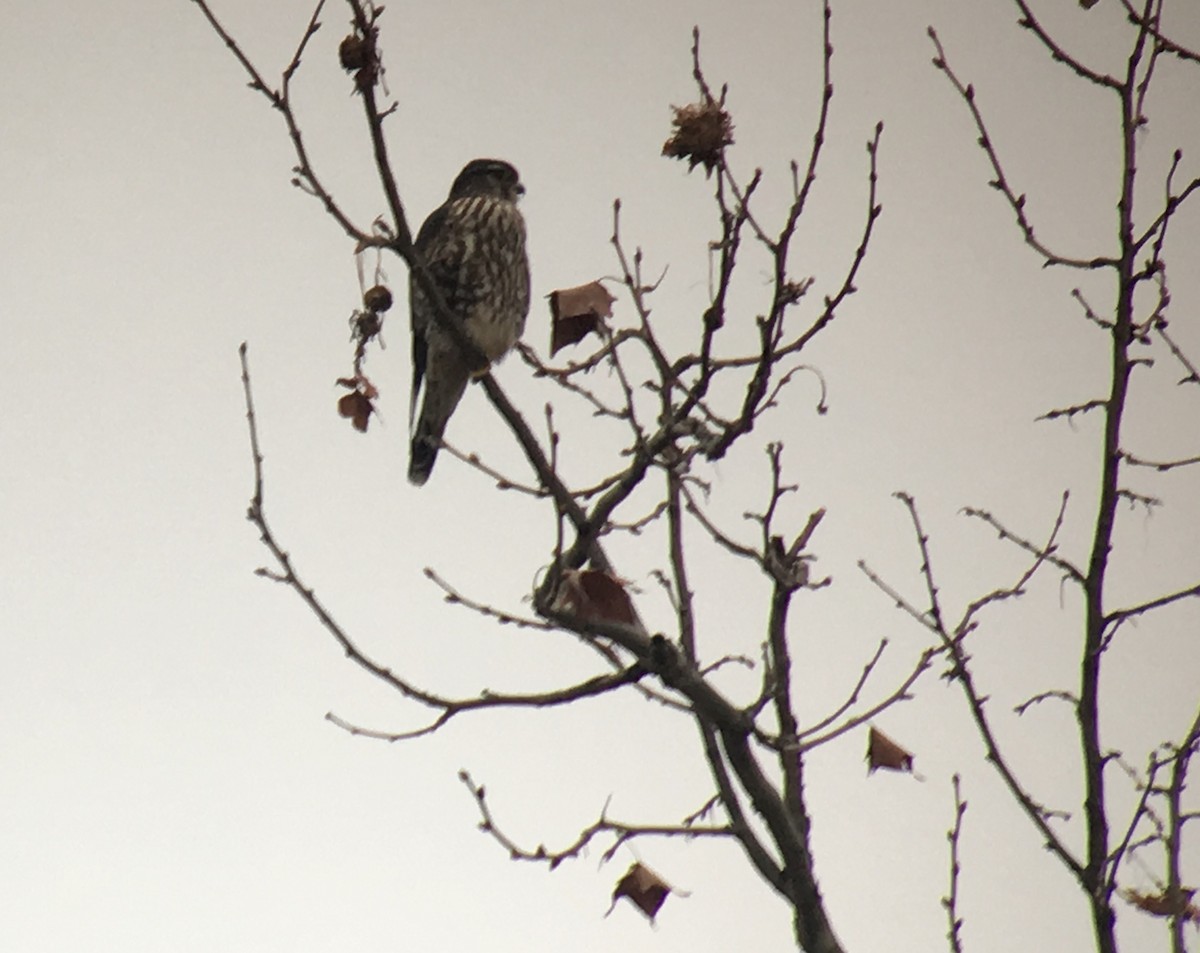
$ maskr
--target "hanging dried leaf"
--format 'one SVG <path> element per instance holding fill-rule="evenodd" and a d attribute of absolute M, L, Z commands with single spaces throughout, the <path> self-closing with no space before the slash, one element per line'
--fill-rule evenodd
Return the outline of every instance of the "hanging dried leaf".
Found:
<path fill-rule="evenodd" d="M 1098 2 L 1098 0 L 1079 0 L 1080 6 L 1086 9 L 1090 9 L 1095 6 Z"/>
<path fill-rule="evenodd" d="M 355 391 L 340 398 L 338 402 L 338 412 L 342 417 L 351 419 L 353 427 L 360 432 L 367 432 L 369 419 L 373 410 L 371 402 L 360 392 Z"/>
<path fill-rule="evenodd" d="M 360 91 L 365 91 L 375 85 L 378 80 L 381 69 L 376 42 L 378 31 L 373 25 L 364 33 L 353 33 L 343 38 L 339 45 L 338 52 L 339 61 L 344 70 L 354 74 L 355 87 Z M 376 8 L 376 19 L 379 12 L 382 8 Z"/>
<path fill-rule="evenodd" d="M 913 755 L 872 726 L 869 730 L 869 736 L 867 758 L 869 765 L 869 773 L 873 773 L 878 768 L 913 773 Z"/>
<path fill-rule="evenodd" d="M 366 346 L 381 334 L 383 319 L 380 312 L 369 310 L 356 310 L 350 317 L 351 338 L 356 344 L 360 352 L 364 351 Z M 382 347 L 382 339 L 380 341 Z"/>
<path fill-rule="evenodd" d="M 552 324 L 551 357 L 564 347 L 577 343 L 599 327 L 599 320 L 595 314 L 573 315 L 554 319 Z"/>
<path fill-rule="evenodd" d="M 663 155 L 689 161 L 689 170 L 702 163 L 708 175 L 719 165 L 725 147 L 733 143 L 733 127 L 731 118 L 720 103 L 710 99 L 682 107 L 672 106 L 674 114 L 672 121 L 674 131 L 661 150 Z"/>
<path fill-rule="evenodd" d="M 374 384 L 362 374 L 353 377 L 345 378 L 338 378 L 336 383 L 340 386 L 359 391 L 368 399 L 372 401 L 378 397 L 378 392 Z"/>
<path fill-rule="evenodd" d="M 577 343 L 589 333 L 599 330 L 603 325 L 603 319 L 612 317 L 612 304 L 616 300 L 598 280 L 587 284 L 571 288 L 555 290 L 549 294 L 552 323 L 551 356 L 564 347 Z"/>
<path fill-rule="evenodd" d="M 569 570 L 563 573 L 563 579 L 553 606 L 555 610 L 575 615 L 581 619 L 594 619 L 632 625 L 636 623 L 636 617 L 630 597 L 625 588 L 624 581 L 610 574 L 596 570 Z"/>
<path fill-rule="evenodd" d="M 368 65 L 373 57 L 373 53 L 370 42 L 365 38 L 355 34 L 350 34 L 343 38 L 339 45 L 338 51 L 340 64 L 347 72 L 353 72 Z"/>
<path fill-rule="evenodd" d="M 362 433 L 367 431 L 370 417 L 375 412 L 374 401 L 378 396 L 378 392 L 374 385 L 365 377 L 360 375 L 350 378 L 338 378 L 337 384 L 352 391 L 340 397 L 337 403 L 338 412 L 341 417 L 350 419 L 355 429 Z"/>
<path fill-rule="evenodd" d="M 628 897 L 652 922 L 672 888 L 655 873 L 640 863 L 635 862 L 617 884 L 612 895 L 612 902 L 605 916 L 610 915 L 620 897 Z"/>
<path fill-rule="evenodd" d="M 1121 895 L 1127 902 L 1152 915 L 1165 917 L 1178 915 L 1200 924 L 1200 908 L 1191 902 L 1196 892 L 1196 888 L 1180 888 L 1172 897 L 1166 888 L 1157 894 L 1143 893 L 1132 888 L 1121 890 Z"/>
<path fill-rule="evenodd" d="M 364 307 L 371 312 L 387 312 L 393 304 L 393 296 L 387 286 L 378 283 L 364 293 Z"/>

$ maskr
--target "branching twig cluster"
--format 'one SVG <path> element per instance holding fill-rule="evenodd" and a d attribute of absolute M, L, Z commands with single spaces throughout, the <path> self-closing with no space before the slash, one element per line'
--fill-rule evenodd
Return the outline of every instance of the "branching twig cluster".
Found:
<path fill-rule="evenodd" d="M 833 320 L 854 289 L 878 216 L 876 161 L 882 124 L 868 143 L 867 211 L 860 242 L 843 277 L 806 322 L 793 326 L 815 280 L 790 274 L 788 253 L 816 179 L 832 97 L 829 3 L 823 5 L 823 96 L 807 160 L 793 165 L 794 197 L 776 233 L 752 206 L 763 172 L 741 183 L 726 160 L 731 122 L 702 73 L 698 30 L 693 39 L 693 73 L 702 101 L 696 111 L 721 124 L 725 138 L 704 162 L 714 172 L 719 237 L 712 245 L 719 262 L 710 304 L 700 319 L 694 348 L 670 354 L 656 333 L 651 301 L 663 278 L 646 280 L 642 250 L 631 250 L 620 230 L 620 202 L 614 205 L 612 246 L 636 323 L 604 334 L 596 351 L 561 369 L 550 366 L 530 348 L 521 349 L 528 366 L 599 416 L 624 427 L 629 442 L 620 465 L 589 486 L 570 487 L 557 469 L 558 434 L 547 408 L 548 445 L 489 374 L 481 385 L 526 456 L 533 476 L 519 479 L 502 474 L 468 451 L 449 451 L 503 488 L 547 500 L 557 514 L 558 536 L 532 601 L 536 620 L 479 602 L 427 571 L 449 600 L 498 623 L 571 633 L 599 653 L 604 671 L 584 681 L 539 693 L 483 692 L 459 699 L 424 689 L 365 655 L 298 574 L 266 518 L 259 440 L 243 346 L 243 377 L 255 472 L 255 491 L 248 515 L 277 565 L 260 573 L 294 589 L 353 661 L 432 713 L 430 720 L 413 729 L 391 732 L 364 729 L 330 713 L 329 720 L 354 733 L 395 741 L 435 732 L 458 715 L 503 707 L 551 707 L 631 686 L 696 719 L 717 791 L 699 817 L 720 804 L 726 823 L 637 826 L 601 817 L 562 852 L 523 851 L 499 832 L 480 788 L 465 775 L 490 832 L 517 857 L 560 863 L 603 833 L 613 840 L 606 857 L 634 836 L 732 836 L 740 841 L 751 863 L 793 906 L 798 941 L 807 949 L 838 950 L 815 885 L 803 788 L 804 753 L 904 698 L 933 655 L 925 652 L 908 679 L 863 711 L 858 700 L 884 649 L 883 642 L 838 710 L 801 733 L 791 692 L 789 616 L 795 594 L 830 584 L 813 574 L 812 542 L 825 511 L 817 508 L 798 533 L 782 527 L 779 503 L 796 489 L 784 480 L 781 445 L 769 447 L 770 487 L 764 509 L 750 517 L 758 529 L 754 543 L 735 543 L 706 512 L 710 487 L 702 466 L 729 453 L 784 397 L 786 387 L 801 370 L 816 374 L 824 397 L 825 381 L 816 368 L 793 360 Z M 194 0 L 260 92 L 282 115 L 296 152 L 295 184 L 318 199 L 362 251 L 379 248 L 403 259 L 467 354 L 474 353 L 417 257 L 382 129 L 393 110 L 378 100 L 383 73 L 378 8 L 366 0 L 348 0 L 352 28 L 338 52 L 359 97 L 387 211 L 367 229 L 354 224 L 314 168 L 293 109 L 290 82 L 319 26 L 319 2 L 278 89 L 272 88 L 202 0 Z M 689 583 L 689 533 L 695 530 L 733 556 L 756 564 L 772 588 L 760 697 L 741 706 L 714 687 L 711 676 L 731 655 L 707 662 L 701 616 Z M 662 534 L 669 567 L 660 577 L 677 615 L 671 636 L 648 632 L 605 553 L 605 537 L 614 532 Z M 717 344 L 748 319 L 728 311 L 747 226 L 751 239 L 772 261 L 773 281 L 763 313 L 751 322 L 758 343 L 750 353 L 719 353 Z M 726 407 L 710 398 L 716 378 L 741 378 L 741 397 Z M 598 366 L 610 367 L 617 392 L 606 397 L 581 375 Z M 658 504 L 629 513 L 636 492 L 658 481 Z M 775 752 L 778 781 L 765 770 L 755 749 Z M 358 376 L 370 337 L 358 336 L 356 358 Z M 648 367 L 651 379 L 636 387 L 634 367 Z"/>
<path fill-rule="evenodd" d="M 1100 493 L 1091 523 L 1090 551 L 1085 561 L 1062 554 L 1057 544 L 1066 514 L 1066 493 L 1047 541 L 1041 544 L 1013 531 L 988 511 L 968 507 L 965 514 L 983 521 L 1033 559 L 1016 584 L 995 589 L 970 602 L 958 622 L 949 624 L 915 501 L 899 493 L 913 525 L 926 593 L 923 604 L 904 596 L 862 563 L 863 570 L 896 604 L 933 634 L 951 662 L 944 676 L 960 685 L 989 760 L 1052 852 L 1071 873 L 1090 905 L 1093 930 L 1100 953 L 1116 953 L 1114 896 L 1117 892 L 1148 912 L 1171 916 L 1174 950 L 1183 951 L 1180 924 L 1188 911 L 1180 867 L 1183 819 L 1167 824 L 1152 806 L 1155 799 L 1171 804 L 1172 787 L 1157 780 L 1168 770 L 1182 782 L 1196 739 L 1195 723 L 1181 745 L 1168 745 L 1151 755 L 1145 778 L 1129 772 L 1143 793 L 1124 826 L 1125 834 L 1114 842 L 1105 766 L 1118 758 L 1102 744 L 1101 670 L 1105 654 L 1124 622 L 1200 595 L 1200 581 L 1120 609 L 1110 609 L 1110 581 L 1119 502 L 1157 507 L 1161 500 L 1122 484 L 1128 468 L 1152 468 L 1160 472 L 1196 463 L 1194 454 L 1154 463 L 1126 450 L 1125 424 L 1130 403 L 1129 378 L 1134 367 L 1154 362 L 1132 355 L 1131 347 L 1151 343 L 1153 331 L 1188 372 L 1182 383 L 1200 380 L 1194 365 L 1166 333 L 1167 288 L 1166 237 L 1172 220 L 1200 186 L 1200 176 L 1178 190 L 1173 184 L 1183 156 L 1177 150 L 1167 174 L 1163 206 L 1140 231 L 1134 216 L 1138 132 L 1150 122 L 1145 108 L 1159 55 L 1170 52 L 1186 62 L 1200 63 L 1190 51 L 1162 35 L 1163 0 L 1145 0 L 1139 10 L 1128 0 L 1121 0 L 1133 26 L 1124 73 L 1115 76 L 1092 68 L 1058 42 L 1024 0 L 1016 0 L 1021 26 L 1033 34 L 1053 60 L 1066 66 L 1077 78 L 1115 97 L 1119 110 L 1118 143 L 1122 157 L 1112 251 L 1068 256 L 1051 249 L 1038 236 L 1025 202 L 1002 169 L 999 147 L 990 135 L 973 86 L 958 77 L 935 30 L 928 30 L 936 53 L 933 64 L 945 75 L 970 114 L 992 174 L 989 184 L 1006 199 L 1026 244 L 1038 253 L 1044 265 L 1112 272 L 1115 291 L 1111 313 L 1097 310 L 1079 288 L 1072 291 L 1088 322 L 1109 337 L 1111 366 L 1107 395 L 1047 412 L 1039 419 L 1073 418 L 1091 412 L 1103 419 L 1099 456 Z M 1071 706 L 1079 729 L 1078 754 L 1083 776 L 1082 806 L 1083 848 L 1077 851 L 1050 821 L 1071 816 L 1042 806 L 1019 775 L 1011 754 L 1002 749 L 967 647 L 983 608 L 1020 596 L 1041 566 L 1052 566 L 1084 596 L 1079 686 L 1040 691 L 1015 707 L 1018 716 L 1043 701 L 1056 700 Z M 1155 879 L 1156 895 L 1121 886 L 1125 861 L 1149 843 L 1159 846 L 1166 857 L 1167 877 Z M 961 949 L 954 903 L 958 878 L 956 825 L 952 834 L 952 874 L 950 899 L 951 949 Z M 1155 305 L 1140 319 L 1134 306 L 1136 288 L 1146 280 L 1156 283 Z M 1152 830 L 1139 841 L 1134 836 L 1148 824 Z"/>
<path fill-rule="evenodd" d="M 513 860 L 545 862 L 552 871 L 565 860 L 579 858 L 598 835 L 610 835 L 613 841 L 601 854 L 602 863 L 611 860 L 622 846 L 637 838 L 650 837 L 668 837 L 729 836 L 734 833 L 730 826 L 700 825 L 697 820 L 709 810 L 709 804 L 691 815 L 681 824 L 659 826 L 623 823 L 609 818 L 607 802 L 598 819 L 580 832 L 574 842 L 558 850 L 549 850 L 543 844 L 531 850 L 520 847 L 498 827 L 486 799 L 485 786 L 476 783 L 468 772 L 461 770 L 459 777 L 475 799 L 481 815 L 480 829 L 489 834 L 508 851 Z"/>
<path fill-rule="evenodd" d="M 484 603 L 426 570 L 448 601 L 496 624 L 570 635 L 596 654 L 596 674 L 546 691 L 494 691 L 455 698 L 423 687 L 365 654 L 299 574 L 266 518 L 262 456 L 244 344 L 240 358 L 255 480 L 248 516 L 274 563 L 259 574 L 292 588 L 352 661 L 430 713 L 418 726 L 395 732 L 364 728 L 331 713 L 326 717 L 347 731 L 394 742 L 434 733 L 458 716 L 505 708 L 554 708 L 628 688 L 695 722 L 713 783 L 704 807 L 675 824 L 618 823 L 607 808 L 566 847 L 525 849 L 502 830 L 480 784 L 461 774 L 481 813 L 481 827 L 516 859 L 558 865 L 602 839 L 606 861 L 632 839 L 646 837 L 733 837 L 756 872 L 791 906 L 797 943 L 806 951 L 841 951 L 817 886 L 805 785 L 806 755 L 906 700 L 935 660 L 944 660 L 943 678 L 961 687 L 972 722 L 1010 794 L 1089 900 L 1099 953 L 1115 953 L 1113 898 L 1128 860 L 1154 844 L 1163 848 L 1166 873 L 1154 885 L 1173 904 L 1185 890 L 1180 858 L 1187 813 L 1181 797 L 1200 717 L 1180 743 L 1159 749 L 1150 759 L 1139 804 L 1114 844 L 1104 768 L 1115 758 L 1101 744 L 1100 672 L 1103 655 L 1124 623 L 1200 595 L 1200 582 L 1114 610 L 1105 602 L 1118 502 L 1158 503 L 1121 481 L 1133 467 L 1163 471 L 1200 462 L 1193 449 L 1156 463 L 1129 452 L 1123 433 L 1132 367 L 1151 363 L 1129 351 L 1161 340 L 1190 383 L 1200 384 L 1196 366 L 1167 332 L 1166 238 L 1172 220 L 1200 189 L 1200 176 L 1177 188 L 1178 153 L 1167 176 L 1162 205 L 1139 230 L 1134 218 L 1135 134 L 1149 122 L 1146 109 L 1156 61 L 1163 54 L 1198 63 L 1197 55 L 1162 34 L 1162 0 L 1123 1 L 1134 28 L 1124 75 L 1094 70 L 1060 44 L 1022 0 L 1019 23 L 1077 78 L 1115 96 L 1120 108 L 1121 178 L 1113 247 L 1067 255 L 1043 242 L 1027 204 L 1006 175 L 973 86 L 960 78 L 933 28 L 934 61 L 972 116 L 994 189 L 1006 200 L 1024 240 L 1046 265 L 1113 274 L 1117 290 L 1110 313 L 1074 291 L 1089 326 L 1109 336 L 1112 362 L 1108 394 L 1046 412 L 1043 419 L 1103 418 L 1099 495 L 1087 559 L 1059 552 L 1069 502 L 1066 492 L 1043 542 L 1013 531 L 986 509 L 964 509 L 1028 557 L 1016 577 L 965 600 L 956 614 L 942 592 L 916 500 L 898 492 L 914 530 L 924 593 L 910 598 L 860 561 L 866 576 L 933 637 L 898 683 L 878 687 L 877 667 L 889 643 L 883 638 L 839 706 L 811 714 L 793 693 L 794 617 L 803 600 L 833 581 L 817 571 L 816 536 L 826 509 L 813 503 L 802 527 L 789 524 L 783 501 L 800 490 L 785 475 L 783 444 L 767 446 L 765 498 L 739 531 L 714 514 L 712 463 L 742 449 L 759 423 L 791 398 L 789 386 L 803 370 L 821 384 L 817 413 L 826 411 L 826 379 L 802 352 L 839 316 L 854 293 L 879 217 L 877 162 L 883 126 L 878 124 L 867 142 L 866 207 L 856 247 L 841 275 L 816 302 L 817 277 L 793 273 L 788 252 L 804 224 L 826 140 L 833 92 L 830 1 L 822 2 L 822 95 L 807 157 L 791 163 L 792 199 L 777 223 L 759 204 L 762 169 L 743 179 L 729 165 L 733 128 L 726 87 L 715 93 L 702 68 L 699 30 L 693 35 L 692 66 L 699 102 L 676 110 L 676 132 L 663 151 L 707 172 L 715 214 L 710 297 L 686 345 L 666 345 L 653 312 L 665 279 L 622 231 L 621 203 L 614 202 L 611 245 L 632 320 L 621 327 L 599 326 L 594 349 L 559 367 L 523 344 L 519 352 L 530 371 L 625 441 L 604 472 L 577 486 L 560 470 L 561 435 L 552 404 L 544 405 L 544 436 L 490 374 L 416 252 L 383 129 L 390 116 L 380 42 L 381 5 L 347 0 L 352 24 L 338 51 L 361 105 L 385 209 L 367 229 L 350 220 L 308 153 L 292 102 L 291 82 L 321 23 L 319 0 L 277 88 L 271 86 L 202 0 L 194 1 L 260 93 L 281 114 L 296 155 L 293 184 L 317 199 L 362 253 L 398 255 L 464 353 L 479 367 L 481 387 L 524 455 L 528 473 L 504 474 L 468 449 L 446 449 L 501 490 L 514 490 L 548 506 L 555 530 L 526 614 Z M 1085 606 L 1079 685 L 1040 691 L 1015 707 L 1019 715 L 1049 699 L 1068 704 L 1076 715 L 1083 779 L 1083 847 L 1060 828 L 1068 813 L 1041 803 L 1002 744 L 970 653 L 973 634 L 998 606 L 1021 597 L 1047 566 L 1082 592 Z M 728 662 L 752 663 L 713 641 L 692 581 L 699 546 L 757 568 L 768 600 L 757 695 L 734 699 L 712 676 Z M 639 535 L 663 547 L 663 567 L 654 574 L 673 612 L 665 632 L 651 631 L 605 548 L 615 533 Z M 956 776 L 948 912 L 950 949 L 961 951 L 959 840 L 965 806 Z M 733 289 L 750 254 L 769 261 L 771 279 L 757 315 L 735 307 Z M 355 380 L 372 389 L 361 367 L 379 326 L 356 330 Z M 1146 280 L 1156 283 L 1155 305 L 1140 319 L 1134 310 L 1135 289 Z M 1176 903 L 1171 927 L 1177 934 L 1188 908 Z"/>

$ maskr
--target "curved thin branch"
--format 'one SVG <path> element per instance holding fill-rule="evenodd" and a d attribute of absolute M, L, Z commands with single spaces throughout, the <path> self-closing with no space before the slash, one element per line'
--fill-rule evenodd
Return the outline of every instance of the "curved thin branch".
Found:
<path fill-rule="evenodd" d="M 955 630 L 946 629 L 928 550 L 928 538 L 923 531 L 914 499 L 907 493 L 899 492 L 894 495 L 903 502 L 912 521 L 922 559 L 920 568 L 931 603 L 931 610 L 924 612 L 918 610 L 860 562 L 865 573 L 902 608 L 937 635 L 952 664 L 946 678 L 960 682 L 977 730 L 984 744 L 987 758 L 1001 776 L 1012 795 L 1038 830 L 1049 850 L 1057 856 L 1083 886 L 1088 886 L 1088 872 L 1048 823 L 1047 810 L 1033 798 L 1018 779 L 1002 753 L 985 710 L 986 697 L 976 687 L 964 646 L 964 639 L 974 627 L 973 616 L 982 605 L 994 600 L 992 595 L 1017 592 L 1045 560 L 1044 554 L 1053 543 L 1053 534 L 1047 546 L 1041 547 L 1032 565 L 1014 586 L 998 590 L 968 607 Z M 1055 533 L 1059 524 L 1056 520 Z"/>
<path fill-rule="evenodd" d="M 820 730 L 823 725 L 818 725 L 801 733 L 800 738 L 807 738 L 800 744 L 800 750 L 805 751 L 819 747 L 852 730 L 870 722 L 887 709 L 898 702 L 911 699 L 911 689 L 930 666 L 933 659 L 944 651 L 941 647 L 928 647 L 920 654 L 913 668 L 897 688 L 890 694 L 873 705 L 848 719 L 836 727 L 809 739 L 807 734 Z M 857 694 L 868 672 L 864 671 L 862 679 L 854 692 L 854 696 L 842 707 L 842 711 L 847 710 L 856 699 Z M 861 562 L 860 567 L 873 581 L 880 582 Z"/>
<path fill-rule="evenodd" d="M 192 0 L 200 9 L 213 29 L 229 49 L 251 78 L 250 87 L 265 96 L 283 117 L 297 157 L 293 183 L 320 200 L 328 213 L 361 248 L 386 245 L 387 240 L 355 225 L 341 208 L 318 176 L 309 157 L 291 102 L 290 93 L 290 80 L 298 68 L 303 51 L 319 27 L 318 16 L 324 6 L 324 0 L 319 0 L 293 58 L 283 72 L 281 89 L 277 90 L 270 88 L 240 46 L 217 19 L 205 0 Z"/>
<path fill-rule="evenodd" d="M 1118 259 L 1100 256 L 1089 259 L 1063 256 L 1051 250 L 1038 239 L 1025 211 L 1025 194 L 1017 195 L 1011 187 L 1001 165 L 982 115 L 975 101 L 974 87 L 963 83 L 949 65 L 944 49 L 936 32 L 931 25 L 927 32 L 935 47 L 937 54 L 933 61 L 934 66 L 943 72 L 968 107 L 979 135 L 978 141 L 992 167 L 995 177 L 989 184 L 1004 195 L 1015 215 L 1017 224 L 1025 238 L 1026 243 L 1043 257 L 1045 266 L 1059 265 L 1081 269 L 1094 269 L 1117 266 Z M 1025 10 L 1023 0 L 1017 0 Z M 1115 88 L 1120 89 L 1119 83 Z"/>
<path fill-rule="evenodd" d="M 647 674 L 647 670 L 638 664 L 613 673 L 597 676 L 571 686 L 540 693 L 493 693 L 486 690 L 476 697 L 442 700 L 442 711 L 433 721 L 420 728 L 402 732 L 387 732 L 361 728 L 330 712 L 325 718 L 351 734 L 392 742 L 413 739 L 434 733 L 458 715 L 469 712 L 502 708 L 540 708 L 555 707 L 598 696 L 637 682 Z"/>
<path fill-rule="evenodd" d="M 1137 10 L 1129 0 L 1120 0 L 1131 22 L 1149 33 L 1161 49 L 1174 55 L 1185 61 L 1200 64 L 1200 54 L 1174 41 L 1163 34 L 1158 27 L 1157 18 L 1146 18 L 1142 12 Z"/>
<path fill-rule="evenodd" d="M 607 803 L 596 821 L 582 830 L 574 842 L 559 850 L 551 851 L 541 844 L 534 851 L 522 848 L 499 828 L 487 802 L 484 785 L 477 785 L 466 770 L 461 770 L 458 776 L 471 793 L 481 814 L 480 830 L 490 835 L 507 850 L 513 860 L 545 862 L 552 871 L 565 860 L 579 857 L 597 835 L 612 834 L 615 840 L 602 854 L 602 862 L 609 862 L 622 845 L 637 838 L 652 836 L 693 838 L 700 837 L 722 837 L 735 836 L 729 825 L 716 826 L 691 823 L 672 825 L 652 825 L 630 824 L 613 820 L 607 816 Z"/>
<path fill-rule="evenodd" d="M 1092 70 L 1075 57 L 1064 50 L 1061 46 L 1045 29 L 1033 13 L 1025 0 L 1014 0 L 1022 13 L 1019 25 L 1033 32 L 1050 53 L 1053 60 L 1066 65 L 1082 78 L 1096 85 L 1118 91 L 1122 89 L 1122 83 L 1112 76 Z"/>

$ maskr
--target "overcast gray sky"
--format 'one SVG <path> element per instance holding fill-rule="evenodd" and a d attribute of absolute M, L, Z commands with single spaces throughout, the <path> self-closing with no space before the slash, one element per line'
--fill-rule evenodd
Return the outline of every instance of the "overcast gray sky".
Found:
<path fill-rule="evenodd" d="M 396 747 L 347 735 L 322 719 L 327 710 L 370 728 L 405 730 L 423 717 L 346 661 L 293 594 L 252 574 L 267 558 L 243 516 L 252 486 L 236 348 L 248 340 L 266 465 L 268 514 L 306 579 L 375 657 L 446 693 L 545 687 L 595 671 L 574 641 L 496 628 L 444 602 L 420 571 L 429 564 L 474 597 L 518 610 L 553 542 L 552 521 L 447 457 L 423 491 L 406 484 L 407 321 L 402 293 L 368 369 L 383 391 L 380 418 L 365 438 L 336 417 L 334 380 L 349 369 L 347 319 L 359 296 L 352 247 L 316 202 L 289 185 L 294 158 L 284 128 L 189 1 L 112 0 L 108 3 L 4 4 L 0 34 L 0 401 L 0 946 L 21 953 L 60 951 L 708 950 L 789 948 L 790 917 L 731 844 L 640 841 L 600 868 L 598 851 L 553 871 L 514 863 L 481 832 L 459 768 L 481 780 L 507 832 L 527 845 L 568 843 L 605 805 L 621 820 L 672 824 L 704 803 L 710 783 L 690 725 L 628 695 L 552 713 L 485 715 Z M 890 639 L 874 698 L 910 668 L 926 637 L 854 568 L 860 557 L 918 598 L 917 552 L 895 489 L 918 497 L 948 600 L 957 607 L 1018 573 L 1021 559 L 957 511 L 981 505 L 1036 538 L 1050 529 L 1063 489 L 1073 491 L 1062 545 L 1083 558 L 1099 450 L 1096 422 L 1034 423 L 1036 415 L 1100 395 L 1105 343 L 1068 295 L 1077 286 L 1104 302 L 1108 278 L 1041 269 L 994 190 L 967 113 L 931 63 L 926 25 L 935 24 L 960 75 L 974 83 L 1009 173 L 1048 242 L 1084 256 L 1111 250 L 1117 159 L 1113 104 L 1050 62 L 1004 0 L 834 3 L 834 104 L 824 165 L 792 261 L 817 281 L 805 315 L 841 281 L 865 213 L 866 140 L 882 118 L 879 230 L 854 296 L 806 356 L 828 380 L 830 413 L 817 417 L 812 380 L 798 380 L 792 403 L 754 438 L 786 440 L 796 527 L 819 505 L 829 511 L 812 547 L 835 585 L 801 600 L 795 634 L 802 712 L 813 721 L 843 698 L 882 636 Z M 509 158 L 524 177 L 535 301 L 525 338 L 547 349 L 546 292 L 613 273 L 611 201 L 622 198 L 624 235 L 665 279 L 653 302 L 667 338 L 693 327 L 707 302 L 707 244 L 716 234 L 708 183 L 659 155 L 672 105 L 692 100 L 690 29 L 699 23 L 709 80 L 729 83 L 740 174 L 764 167 L 761 215 L 777 228 L 790 186 L 788 160 L 807 156 L 820 90 L 820 14 L 816 2 L 472 2 L 388 3 L 382 24 L 388 87 L 400 104 L 389 126 L 400 186 L 414 223 L 440 202 L 460 165 L 480 154 Z M 814 754 L 808 779 L 818 876 L 838 933 L 849 950 L 942 950 L 952 773 L 962 772 L 967 799 L 961 910 L 970 950 L 1082 949 L 1090 933 L 1079 897 L 989 772 L 957 691 L 929 673 L 914 700 L 889 712 L 879 726 L 914 751 L 923 777 L 865 775 L 863 731 Z M 991 617 L 972 653 L 1017 766 L 1050 807 L 1077 808 L 1073 726 L 1064 707 L 1008 717 L 1012 704 L 1074 681 L 1079 601 L 1048 573 L 1023 602 Z M 1155 743 L 1180 737 L 1196 712 L 1199 608 L 1193 599 L 1125 631 L 1110 655 L 1105 741 L 1140 766 Z M 335 60 L 347 10 L 331 0 L 293 89 L 315 163 L 344 206 L 364 224 L 383 211 L 355 100 Z M 1135 601 L 1194 582 L 1200 569 L 1200 477 L 1192 467 L 1139 483 L 1169 506 L 1121 516 L 1114 601 Z M 758 651 L 764 590 L 753 574 L 709 553 L 695 558 L 706 656 Z M 1200 173 L 1197 70 L 1164 60 L 1139 155 L 1152 208 L 1173 149 L 1183 147 L 1188 178 Z M 312 10 L 306 0 L 213 1 L 214 9 L 268 78 L 279 77 Z M 1139 391 L 1132 449 L 1152 458 L 1197 453 L 1197 394 L 1170 387 L 1173 368 Z M 1089 11 L 1058 0 L 1039 5 L 1064 44 L 1106 70 L 1120 69 L 1125 30 L 1114 0 Z M 1200 219 L 1194 206 L 1174 224 L 1172 329 L 1193 358 L 1200 354 Z M 602 920 L 613 882 L 638 857 L 691 896 L 669 898 L 652 928 L 627 904 Z M 749 447 L 712 471 L 728 526 L 764 499 L 766 457 Z M 448 437 L 515 471 L 520 459 L 480 394 L 471 390 Z M 620 571 L 646 591 L 640 607 L 652 625 L 669 625 L 668 607 L 649 575 L 663 556 L 638 541 L 616 545 Z M 747 336 L 767 294 L 767 261 L 746 254 L 736 304 Z M 593 423 L 565 409 L 564 468 L 595 466 Z M 511 358 L 497 376 L 535 420 L 549 393 Z M 1158 924 L 1122 906 L 1127 950 L 1166 949 Z M 1200 47 L 1200 14 L 1184 0 L 1167 23 L 1183 42 Z M 748 701 L 758 677 L 731 675 L 725 687 Z M 385 263 L 398 292 L 407 281 L 399 263 Z M 1116 806 L 1133 799 L 1113 772 Z"/>

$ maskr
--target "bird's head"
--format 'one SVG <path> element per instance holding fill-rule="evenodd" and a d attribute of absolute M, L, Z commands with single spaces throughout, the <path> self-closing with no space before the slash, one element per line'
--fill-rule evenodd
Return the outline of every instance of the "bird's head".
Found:
<path fill-rule="evenodd" d="M 464 167 L 455 180 L 450 191 L 450 198 L 460 198 L 472 195 L 484 195 L 502 198 L 515 203 L 525 191 L 515 167 L 503 160 L 482 158 L 473 160 Z"/>

